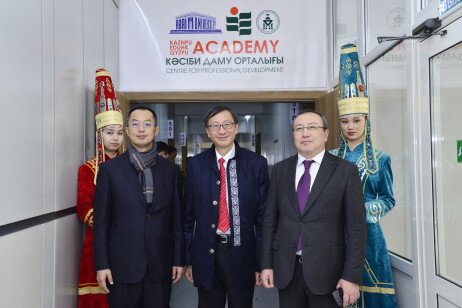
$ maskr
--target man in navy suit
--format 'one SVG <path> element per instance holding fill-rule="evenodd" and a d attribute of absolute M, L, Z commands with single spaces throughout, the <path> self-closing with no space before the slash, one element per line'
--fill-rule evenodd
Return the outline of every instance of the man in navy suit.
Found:
<path fill-rule="evenodd" d="M 202 308 L 224 308 L 227 300 L 229 308 L 252 307 L 254 288 L 261 284 L 259 259 L 261 244 L 261 229 L 268 188 L 268 169 L 266 159 L 260 155 L 240 147 L 235 140 L 238 129 L 238 118 L 228 107 L 216 106 L 207 113 L 204 122 L 207 134 L 214 144 L 211 148 L 189 159 L 187 165 L 187 181 L 185 201 L 185 212 L 186 278 L 198 288 L 199 301 L 198 306 Z"/>
<path fill-rule="evenodd" d="M 262 278 L 264 286 L 268 288 L 275 286 L 279 289 L 280 308 L 304 308 L 309 307 L 324 308 L 337 306 L 331 293 L 337 288 L 343 288 L 343 301 L 344 307 L 356 301 L 359 295 L 359 286 L 362 282 L 366 239 L 366 225 L 362 186 L 357 167 L 351 163 L 325 151 L 325 144 L 329 133 L 326 118 L 315 110 L 303 112 L 295 118 L 293 126 L 293 138 L 298 154 L 282 161 L 275 165 L 272 173 L 263 229 L 262 256 Z"/>
<path fill-rule="evenodd" d="M 159 130 L 155 112 L 148 108 L 138 107 L 129 112 L 126 131 L 131 144 L 125 153 L 101 165 L 98 175 L 94 201 L 94 244 L 95 268 L 99 284 L 109 295 L 109 304 L 111 308 L 118 307 L 160 307 L 165 308 L 169 306 L 172 281 L 176 282 L 181 278 L 184 264 L 183 207 L 181 196 L 181 180 L 179 167 L 156 154 L 154 139 Z"/>

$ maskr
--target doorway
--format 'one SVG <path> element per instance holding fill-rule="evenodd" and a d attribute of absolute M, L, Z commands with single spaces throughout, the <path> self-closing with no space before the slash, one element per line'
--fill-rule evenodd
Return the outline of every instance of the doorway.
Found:
<path fill-rule="evenodd" d="M 237 116 L 239 120 L 238 132 L 236 139 L 240 146 L 260 154 L 267 158 L 270 170 L 274 164 L 296 153 L 292 138 L 291 112 L 295 104 L 298 110 L 315 109 L 317 105 L 314 100 L 276 101 L 254 101 L 250 102 L 240 101 L 209 101 L 205 100 L 201 102 L 169 101 L 148 100 L 145 97 L 141 100 L 125 101 L 125 113 L 136 105 L 151 107 L 157 114 L 160 131 L 155 141 L 163 141 L 177 149 L 177 155 L 174 161 L 185 171 L 187 158 L 195 155 L 210 147 L 212 144 L 205 131 L 203 119 L 209 109 L 217 104 L 229 107 Z M 331 123 L 336 126 L 336 121 Z"/>
<path fill-rule="evenodd" d="M 430 37 L 419 44 L 421 88 L 422 95 L 419 106 L 420 110 L 419 121 L 422 126 L 421 135 L 422 140 L 421 151 L 422 205 L 421 212 L 423 232 L 422 236 L 426 263 L 421 265 L 425 276 L 431 278 L 426 282 L 426 301 L 430 307 L 462 307 L 462 252 L 460 236 L 462 232 L 461 184 L 462 180 L 462 122 L 460 118 L 462 114 L 462 39 L 462 19 L 458 19 L 444 28 L 448 31 L 446 35 Z"/>

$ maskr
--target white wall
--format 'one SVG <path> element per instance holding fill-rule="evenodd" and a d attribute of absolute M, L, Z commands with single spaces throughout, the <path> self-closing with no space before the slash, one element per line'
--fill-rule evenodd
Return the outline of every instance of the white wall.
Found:
<path fill-rule="evenodd" d="M 6 134 L 5 145 L 9 150 L 0 151 L 1 170 L 0 177 L 0 225 L 25 218 L 29 215 L 40 215 L 44 209 L 49 211 L 48 202 L 43 203 L 43 197 L 46 192 L 42 186 L 43 178 L 49 176 L 49 170 L 45 169 L 44 156 L 46 154 L 44 141 L 48 140 L 46 135 L 49 131 L 49 127 L 42 114 L 50 109 L 47 93 L 42 89 L 42 83 L 47 81 L 45 73 L 42 69 L 42 65 L 45 60 L 44 53 L 47 49 L 48 37 L 42 35 L 47 24 L 42 23 L 42 3 L 38 0 L 18 0 L 0 1 L 0 91 L 2 95 L 2 119 L 0 126 L 2 132 L 11 132 Z M 14 182 L 10 175 L 14 175 Z M 25 188 L 28 193 L 23 193 Z"/>
<path fill-rule="evenodd" d="M 33 217 L 74 207 L 76 202 L 77 168 L 94 153 L 93 95 L 95 70 L 100 67 L 105 67 L 111 72 L 116 90 L 119 81 L 118 8 L 112 0 L 2 0 L 0 6 L 0 90 L 3 95 L 1 106 L 3 115 L 0 128 L 4 133 L 4 150 L 0 152 L 1 171 L 0 176 L 0 227 Z M 20 308 L 39 307 L 76 307 L 78 263 L 80 257 L 81 235 L 81 224 L 74 214 L 0 237 L 0 278 L 0 306 Z"/>

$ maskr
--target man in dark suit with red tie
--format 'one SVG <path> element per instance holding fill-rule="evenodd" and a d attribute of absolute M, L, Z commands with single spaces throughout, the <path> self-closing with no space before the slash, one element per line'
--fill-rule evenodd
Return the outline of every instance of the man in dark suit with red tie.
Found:
<path fill-rule="evenodd" d="M 183 205 L 181 194 L 180 168 L 157 154 L 154 139 L 159 130 L 155 112 L 146 107 L 138 107 L 129 112 L 126 130 L 130 143 L 128 149 L 125 153 L 101 165 L 98 175 L 94 201 L 94 252 L 98 283 L 109 295 L 109 307 L 114 308 L 137 308 L 142 307 L 169 308 L 171 286 L 182 277 L 184 262 Z"/>
<path fill-rule="evenodd" d="M 366 236 L 365 213 L 361 181 L 355 165 L 325 151 L 325 145 L 328 135 L 327 121 L 323 115 L 314 111 L 302 112 L 294 121 L 293 130 L 294 143 L 299 154 L 286 159 L 274 166 L 271 178 L 263 229 L 262 256 L 262 278 L 264 286 L 269 288 L 275 286 L 279 289 L 280 308 L 302 308 L 311 307 L 320 308 L 337 306 L 332 293 L 338 288 L 343 288 L 343 304 L 347 305 L 356 301 L 359 295 L 359 285 L 362 281 L 365 252 Z"/>
<path fill-rule="evenodd" d="M 224 308 L 228 301 L 228 308 L 252 308 L 254 285 L 261 285 L 260 274 L 259 256 L 261 245 L 261 229 L 268 188 L 268 171 L 266 159 L 260 155 L 240 147 L 235 140 L 238 129 L 238 118 L 228 107 L 217 106 L 209 110 L 204 120 L 206 131 L 213 144 L 211 148 L 189 159 L 187 166 L 187 179 L 185 199 L 185 223 L 186 269 L 185 274 L 188 280 L 198 288 L 199 301 L 198 306 L 202 308 Z"/>

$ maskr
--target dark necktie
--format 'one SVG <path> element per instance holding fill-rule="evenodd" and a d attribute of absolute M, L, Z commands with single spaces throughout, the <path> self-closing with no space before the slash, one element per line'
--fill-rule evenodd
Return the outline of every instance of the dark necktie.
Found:
<path fill-rule="evenodd" d="M 300 212 L 300 214 L 303 214 L 308 198 L 310 191 L 311 178 L 309 170 L 311 165 L 314 161 L 312 160 L 304 160 L 303 163 L 305 167 L 305 171 L 301 178 L 300 179 L 297 186 L 297 195 L 298 205 Z M 297 247 L 297 251 L 300 251 L 302 249 L 301 236 L 300 236 Z"/>
<path fill-rule="evenodd" d="M 219 207 L 218 228 L 219 230 L 224 233 L 228 230 L 230 226 L 228 209 L 227 207 L 226 184 L 226 172 L 224 166 L 224 159 L 220 157 L 219 161 L 220 165 L 220 194 Z"/>

